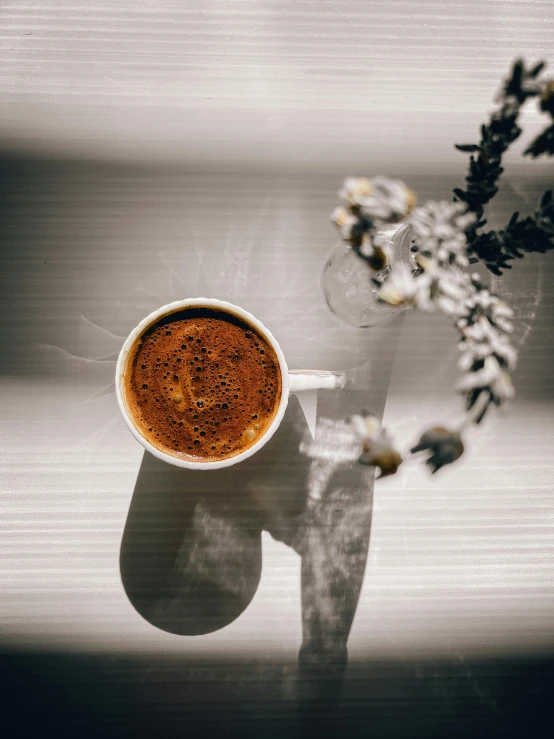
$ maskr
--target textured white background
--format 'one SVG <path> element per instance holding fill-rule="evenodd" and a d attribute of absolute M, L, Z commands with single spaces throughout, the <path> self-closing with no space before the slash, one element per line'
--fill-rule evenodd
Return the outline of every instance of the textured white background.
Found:
<path fill-rule="evenodd" d="M 265 169 L 270 166 L 324 169 L 381 168 L 394 172 L 418 168 L 422 161 L 440 168 L 459 161 L 451 142 L 474 137 L 497 85 L 515 55 L 524 55 L 530 60 L 551 55 L 554 12 L 552 0 L 423 1 L 381 0 L 313 1 L 293 0 L 170 0 L 131 3 L 127 0 L 41 3 L 21 1 L 3 3 L 0 10 L 1 80 L 4 138 L 15 147 L 138 160 L 180 162 L 216 167 Z"/>
<path fill-rule="evenodd" d="M 0 633 L 4 643 L 186 654 L 275 653 L 295 657 L 300 641 L 299 561 L 294 552 L 264 534 L 264 567 L 259 591 L 243 616 L 222 631 L 206 637 L 177 637 L 155 629 L 134 612 L 121 587 L 118 562 L 120 540 L 142 453 L 118 417 L 111 381 L 121 340 L 145 313 L 176 297 L 204 293 L 238 302 L 267 324 L 281 341 L 290 365 L 350 370 L 357 386 L 388 394 L 385 421 L 408 443 L 428 421 L 456 419 L 457 401 L 451 394 L 456 356 L 453 333 L 445 321 L 410 316 L 388 336 L 346 329 L 325 312 L 319 293 L 319 271 L 335 237 L 326 220 L 343 174 L 381 172 L 403 177 L 423 198 L 447 194 L 464 176 L 465 160 L 451 144 L 472 141 L 513 56 L 523 54 L 531 61 L 552 54 L 554 3 L 534 2 L 139 2 L 5 2 L 0 10 L 0 64 L 1 134 L 5 151 L 30 158 L 8 160 L 3 175 L 2 353 L 0 451 Z M 352 657 L 429 652 L 449 655 L 551 648 L 554 642 L 554 527 L 551 321 L 554 307 L 553 259 L 536 257 L 516 267 L 504 287 L 519 312 L 518 342 L 525 342 L 517 383 L 520 396 L 506 420 L 493 420 L 474 440 L 464 461 L 433 479 L 419 468 L 406 467 L 398 476 L 376 485 L 373 531 L 365 583 L 350 643 Z M 494 216 L 500 224 L 513 207 L 530 208 L 552 178 L 552 163 L 518 159 L 516 147 Z M 528 110 L 526 141 L 539 126 L 538 114 Z"/>

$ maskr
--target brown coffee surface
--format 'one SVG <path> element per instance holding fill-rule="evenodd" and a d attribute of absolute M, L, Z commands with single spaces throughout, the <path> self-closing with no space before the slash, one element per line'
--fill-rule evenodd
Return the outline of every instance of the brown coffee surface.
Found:
<path fill-rule="evenodd" d="M 124 378 L 128 408 L 137 426 L 150 443 L 164 452 L 193 461 L 216 461 L 237 455 L 255 444 L 267 430 L 276 414 L 281 398 L 281 373 L 278 359 L 272 347 L 257 330 L 234 314 L 211 308 L 194 307 L 176 312 L 162 318 L 148 327 L 136 341 L 129 354 Z"/>

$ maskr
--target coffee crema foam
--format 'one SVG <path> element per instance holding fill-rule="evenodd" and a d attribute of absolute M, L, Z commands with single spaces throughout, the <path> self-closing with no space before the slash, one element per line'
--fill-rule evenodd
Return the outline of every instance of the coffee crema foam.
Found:
<path fill-rule="evenodd" d="M 136 340 L 129 353 L 124 377 L 127 405 L 135 423 L 143 435 L 153 446 L 166 453 L 192 461 L 218 461 L 237 455 L 255 444 L 265 433 L 276 415 L 282 394 L 281 372 L 277 356 L 272 346 L 257 330 L 241 318 L 227 311 L 205 307 L 190 307 L 164 316 L 149 326 Z"/>

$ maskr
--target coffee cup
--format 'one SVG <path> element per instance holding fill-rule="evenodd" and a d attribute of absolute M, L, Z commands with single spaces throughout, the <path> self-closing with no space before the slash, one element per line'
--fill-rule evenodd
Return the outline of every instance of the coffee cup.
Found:
<path fill-rule="evenodd" d="M 291 393 L 324 389 L 339 389 L 344 387 L 346 379 L 344 374 L 339 372 L 312 370 L 289 370 L 283 353 L 273 334 L 254 316 L 241 308 L 226 301 L 204 298 L 196 298 L 177 301 L 160 308 L 143 319 L 129 335 L 123 345 L 117 362 L 115 383 L 117 400 L 124 420 L 133 435 L 148 452 L 170 464 L 193 470 L 213 470 L 231 466 L 251 457 L 267 443 L 277 430 L 284 416 Z M 244 321 L 258 331 L 273 349 L 278 361 L 281 378 L 281 395 L 274 417 L 265 431 L 254 444 L 239 453 L 221 460 L 197 460 L 168 453 L 157 447 L 147 438 L 134 418 L 128 400 L 125 381 L 130 353 L 138 338 L 153 324 L 167 316 L 189 308 L 207 308 L 229 313 Z"/>

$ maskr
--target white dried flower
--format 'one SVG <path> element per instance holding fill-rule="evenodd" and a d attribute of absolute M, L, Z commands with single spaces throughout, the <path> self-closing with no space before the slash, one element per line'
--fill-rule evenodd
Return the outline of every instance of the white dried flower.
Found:
<path fill-rule="evenodd" d="M 375 250 L 375 245 L 373 241 L 365 234 L 361 242 L 359 250 L 362 255 L 368 258 L 374 254 Z"/>
<path fill-rule="evenodd" d="M 359 440 L 362 451 L 358 461 L 362 464 L 377 467 L 380 471 L 380 477 L 395 474 L 403 459 L 393 446 L 392 437 L 382 428 L 380 420 L 370 415 L 355 415 L 350 418 L 352 426 Z"/>
<path fill-rule="evenodd" d="M 408 216 L 415 206 L 416 196 L 403 182 L 380 176 L 371 179 L 372 193 L 361 200 L 360 205 L 363 211 L 373 222 L 381 225 L 398 222 Z"/>
<path fill-rule="evenodd" d="M 493 397 L 498 404 L 505 401 L 513 399 L 515 395 L 515 390 L 510 377 L 507 372 L 502 372 L 500 376 L 495 381 L 490 388 Z"/>
<path fill-rule="evenodd" d="M 364 177 L 350 177 L 346 179 L 338 195 L 347 201 L 351 208 L 360 209 L 362 216 L 367 218 L 376 226 L 382 226 L 389 223 L 395 223 L 408 216 L 415 206 L 416 199 L 415 195 L 403 182 L 381 176 L 377 176 L 371 179 Z"/>
<path fill-rule="evenodd" d="M 381 427 L 381 422 L 376 417 L 369 415 L 362 415 L 356 414 L 351 417 L 351 423 L 361 442 L 368 440 L 375 440 L 379 435 Z"/>
<path fill-rule="evenodd" d="M 470 373 L 459 381 L 457 385 L 457 389 L 464 392 L 470 390 L 480 387 L 486 387 L 495 381 L 500 376 L 502 369 L 497 361 L 494 357 L 488 356 L 484 361 L 483 369 Z"/>
<path fill-rule="evenodd" d="M 501 402 L 513 398 L 515 393 L 512 383 L 508 374 L 500 365 L 495 356 L 488 356 L 484 361 L 484 366 L 480 370 L 468 373 L 457 385 L 458 392 L 467 393 L 479 389 L 488 390 L 493 398 L 497 401 Z"/>
<path fill-rule="evenodd" d="M 416 258 L 417 263 L 430 280 L 429 293 L 430 297 L 441 311 L 450 316 L 457 317 L 463 314 L 468 291 L 471 287 L 469 277 L 458 269 L 443 266 L 433 258 L 418 254 Z"/>
<path fill-rule="evenodd" d="M 467 370 L 471 368 L 475 359 L 484 359 L 490 355 L 494 355 L 510 369 L 514 369 L 517 362 L 517 353 L 507 336 L 496 329 L 486 317 L 481 317 L 478 322 L 463 328 L 462 333 L 467 340 L 460 344 L 460 348 L 464 355 L 459 363 L 460 367 Z"/>
<path fill-rule="evenodd" d="M 493 320 L 497 327 L 505 333 L 512 333 L 514 326 L 512 322 L 500 316 L 495 316 Z"/>
<path fill-rule="evenodd" d="M 495 326 L 505 333 L 511 333 L 513 330 L 513 324 L 511 320 L 513 317 L 513 311 L 503 300 L 486 289 L 481 289 L 473 292 L 467 299 L 465 303 L 465 315 L 460 320 L 458 326 L 462 329 L 476 320 L 481 316 L 485 316 Z"/>
<path fill-rule="evenodd" d="M 481 285 L 477 275 L 471 277 L 462 270 L 468 265 L 466 237 L 464 230 L 474 219 L 474 215 L 465 213 L 463 203 L 431 202 L 413 212 L 411 220 L 419 250 L 415 259 L 423 273 L 415 276 L 406 265 L 394 266 L 378 291 L 379 299 L 394 306 L 407 305 L 429 311 L 436 307 L 453 318 L 464 339 L 459 344 L 462 354 L 459 365 L 466 374 L 458 386 L 459 391 L 472 395 L 477 389 L 486 389 L 492 401 L 498 404 L 512 397 L 514 390 L 506 370 L 515 368 L 517 355 L 507 335 L 512 329 L 512 311 L 503 301 Z"/>
<path fill-rule="evenodd" d="M 465 233 L 465 229 L 475 221 L 475 215 L 471 213 L 465 213 L 466 207 L 463 203 L 453 203 L 445 201 L 429 201 L 423 206 L 415 209 L 410 218 L 410 223 L 415 233 L 416 242 L 424 256 L 428 254 L 443 264 L 464 269 L 469 263 L 466 254 L 467 243 Z"/>
<path fill-rule="evenodd" d="M 345 180 L 341 189 L 338 193 L 339 197 L 345 200 L 352 206 L 362 206 L 365 199 L 371 195 L 372 191 L 372 184 L 369 178 L 365 177 L 348 177 Z"/>
<path fill-rule="evenodd" d="M 337 207 L 331 215 L 331 220 L 338 228 L 342 237 L 345 241 L 349 241 L 352 235 L 352 229 L 357 224 L 359 219 L 354 215 L 350 213 L 343 207 Z"/>
<path fill-rule="evenodd" d="M 421 310 L 428 311 L 434 309 L 429 292 L 432 278 L 424 273 L 416 277 L 407 265 L 401 263 L 393 266 L 377 293 L 380 300 L 392 306 L 397 307 L 404 305 L 410 305 Z"/>
<path fill-rule="evenodd" d="M 450 316 L 457 318 L 464 311 L 464 307 L 469 287 L 469 281 L 466 275 L 458 270 L 439 268 L 436 280 L 436 291 L 437 295 L 436 302 L 441 311 Z"/>
<path fill-rule="evenodd" d="M 387 256 L 389 261 L 391 257 L 393 248 L 393 240 L 394 236 L 397 232 L 397 227 L 394 227 L 391 235 L 391 229 L 380 231 L 374 234 L 372 238 L 373 245 L 378 248 L 381 248 Z"/>
<path fill-rule="evenodd" d="M 435 302 L 440 311 L 449 316 L 454 316 L 458 314 L 459 310 L 459 301 L 450 297 L 446 295 L 441 295 L 435 299 Z"/>

